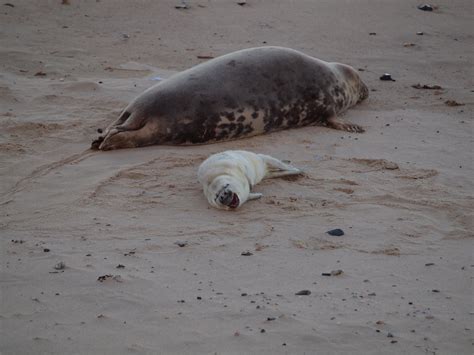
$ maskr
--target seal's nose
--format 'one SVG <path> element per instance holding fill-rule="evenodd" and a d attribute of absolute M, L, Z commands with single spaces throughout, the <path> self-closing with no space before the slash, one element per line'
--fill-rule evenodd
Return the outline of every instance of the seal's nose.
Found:
<path fill-rule="evenodd" d="M 369 90 L 367 86 L 362 82 L 359 84 L 361 84 L 360 95 L 358 103 L 359 103 L 367 98 L 368 98 L 369 94 Z"/>
<path fill-rule="evenodd" d="M 222 192 L 219 197 L 219 201 L 223 204 L 226 205 L 231 201 L 233 194 L 233 192 L 229 190 L 226 190 Z"/>

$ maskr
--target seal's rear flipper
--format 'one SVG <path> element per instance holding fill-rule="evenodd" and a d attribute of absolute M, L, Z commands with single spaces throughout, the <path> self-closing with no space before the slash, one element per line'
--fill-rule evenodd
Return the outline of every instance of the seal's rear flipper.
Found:
<path fill-rule="evenodd" d="M 99 136 L 98 138 L 91 143 L 91 149 L 94 150 L 99 150 L 100 144 L 103 142 L 104 138 L 103 136 Z"/>
<path fill-rule="evenodd" d="M 138 147 L 153 144 L 152 138 L 154 134 L 154 131 L 149 123 L 139 129 L 131 130 L 127 130 L 113 129 L 105 136 L 103 140 L 100 144 L 98 150 L 107 150 Z"/>
<path fill-rule="evenodd" d="M 259 156 L 263 159 L 267 166 L 267 172 L 265 178 L 274 178 L 292 175 L 298 175 L 303 174 L 303 171 L 272 157 L 267 155 L 259 154 Z"/>
<path fill-rule="evenodd" d="M 360 126 L 355 124 L 342 122 L 342 121 L 337 118 L 337 116 L 333 116 L 327 120 L 327 126 L 334 129 L 339 130 L 341 130 L 350 132 L 361 133 L 365 132 L 364 128 Z"/>
<path fill-rule="evenodd" d="M 150 145 L 145 143 L 146 139 L 150 137 L 152 133 L 147 125 L 147 122 L 144 115 L 142 115 L 137 111 L 130 113 L 125 111 L 114 123 L 107 127 L 104 137 L 98 140 L 99 144 L 98 149 L 103 150 L 138 147 L 139 146 Z M 92 145 L 97 145 L 95 140 Z"/>

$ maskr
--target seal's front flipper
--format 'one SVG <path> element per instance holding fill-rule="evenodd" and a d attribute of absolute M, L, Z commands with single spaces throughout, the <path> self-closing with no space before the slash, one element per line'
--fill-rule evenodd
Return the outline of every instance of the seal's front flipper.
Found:
<path fill-rule="evenodd" d="M 248 197 L 249 202 L 251 200 L 255 200 L 261 198 L 263 195 L 260 193 L 250 193 Z"/>
<path fill-rule="evenodd" d="M 355 124 L 342 122 L 341 120 L 336 117 L 338 116 L 333 116 L 327 120 L 327 126 L 334 129 L 339 130 L 341 130 L 350 132 L 361 133 L 365 132 L 364 128 L 360 126 Z"/>
<path fill-rule="evenodd" d="M 301 170 L 272 157 L 267 155 L 259 154 L 259 156 L 263 159 L 267 166 L 267 173 L 265 178 L 274 178 L 292 175 L 298 175 L 303 174 L 302 170 Z"/>

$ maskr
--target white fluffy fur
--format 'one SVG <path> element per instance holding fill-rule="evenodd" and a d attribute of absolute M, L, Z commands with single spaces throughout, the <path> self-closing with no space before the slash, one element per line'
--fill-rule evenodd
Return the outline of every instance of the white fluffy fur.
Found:
<path fill-rule="evenodd" d="M 248 200 L 260 198 L 263 194 L 251 192 L 252 187 L 265 178 L 270 178 L 291 175 L 301 174 L 301 170 L 284 163 L 272 157 L 261 154 L 257 154 L 247 151 L 226 151 L 211 156 L 202 163 L 198 171 L 198 180 L 203 186 L 204 194 L 211 206 L 221 209 L 227 209 L 238 208 Z M 238 195 L 238 205 L 233 207 L 227 205 L 222 203 L 219 197 L 226 192 Z"/>

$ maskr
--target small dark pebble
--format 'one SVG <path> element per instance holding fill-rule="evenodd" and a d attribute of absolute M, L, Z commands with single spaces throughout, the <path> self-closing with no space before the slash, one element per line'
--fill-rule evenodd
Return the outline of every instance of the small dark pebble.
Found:
<path fill-rule="evenodd" d="M 387 335 L 387 337 L 392 338 L 395 336 L 393 334 L 389 332 Z"/>
<path fill-rule="evenodd" d="M 282 346 L 286 346 L 288 344 L 284 343 L 283 342 Z"/>
<path fill-rule="evenodd" d="M 181 303 L 185 303 L 185 300 L 179 300 L 176 302 Z"/>
<path fill-rule="evenodd" d="M 102 134 L 103 133 L 103 129 L 99 128 L 97 129 L 97 133 Z"/>
<path fill-rule="evenodd" d="M 437 293 L 439 293 L 441 291 L 437 289 L 433 289 L 432 292 Z"/>
<path fill-rule="evenodd" d="M 378 33 L 374 32 L 370 32 L 369 35 L 372 35 L 374 36 Z"/>
<path fill-rule="evenodd" d="M 397 340 L 392 340 L 391 343 L 394 344 L 398 342 Z"/>
<path fill-rule="evenodd" d="M 380 333 L 380 330 L 378 329 L 375 330 L 377 331 L 375 332 Z"/>
<path fill-rule="evenodd" d="M 44 247 L 43 252 L 50 252 L 50 249 L 49 248 L 45 248 Z"/>
<path fill-rule="evenodd" d="M 370 293 L 369 292 L 368 296 L 376 296 L 376 293 L 374 292 Z"/>
<path fill-rule="evenodd" d="M 179 246 L 180 247 L 184 247 L 188 245 L 188 242 L 184 241 L 185 242 L 180 241 L 176 241 L 174 244 Z"/>
<path fill-rule="evenodd" d="M 249 251 L 245 251 L 240 254 L 243 256 L 250 256 L 254 254 Z"/>
<path fill-rule="evenodd" d="M 273 321 L 277 318 L 273 317 L 269 317 L 268 316 L 267 321 Z"/>
<path fill-rule="evenodd" d="M 120 264 L 116 266 L 117 269 L 121 269 L 125 268 L 125 266 L 121 264 Z"/>
<path fill-rule="evenodd" d="M 54 269 L 59 270 L 64 270 L 66 266 L 66 264 L 62 261 L 60 262 L 58 262 L 54 267 Z"/>
<path fill-rule="evenodd" d="M 422 5 L 418 5 L 418 9 L 419 9 L 423 11 L 433 11 L 433 7 L 431 5 L 427 4 L 420 4 Z"/>
<path fill-rule="evenodd" d="M 200 296 L 195 297 L 199 300 L 202 300 L 202 297 Z"/>
<path fill-rule="evenodd" d="M 424 32 L 420 31 L 415 34 L 417 35 L 424 35 Z"/>
<path fill-rule="evenodd" d="M 297 295 L 310 295 L 311 293 L 311 291 L 307 290 L 302 290 L 294 294 Z"/>
<path fill-rule="evenodd" d="M 331 276 L 331 273 L 325 273 L 327 272 L 320 274 L 323 276 Z"/>
<path fill-rule="evenodd" d="M 396 81 L 392 78 L 391 74 L 387 73 L 383 74 L 380 78 L 380 80 L 385 81 Z"/>
<path fill-rule="evenodd" d="M 425 266 L 432 266 L 436 264 L 431 262 L 430 263 L 426 263 Z"/>
<path fill-rule="evenodd" d="M 330 230 L 326 232 L 328 234 L 332 236 L 343 236 L 344 234 L 343 230 L 341 229 L 332 229 L 334 230 Z"/>
<path fill-rule="evenodd" d="M 242 293 L 241 296 L 244 297 L 248 295 L 247 293 Z"/>
<path fill-rule="evenodd" d="M 114 277 L 110 274 L 106 274 L 106 275 L 99 276 L 97 279 L 97 281 L 102 282 L 106 281 L 108 279 Z"/>
<path fill-rule="evenodd" d="M 4 6 L 13 7 L 11 8 L 15 7 L 13 4 L 9 3 L 5 3 Z"/>
<path fill-rule="evenodd" d="M 265 329 L 261 329 L 260 332 L 260 333 L 264 333 L 267 331 Z"/>

